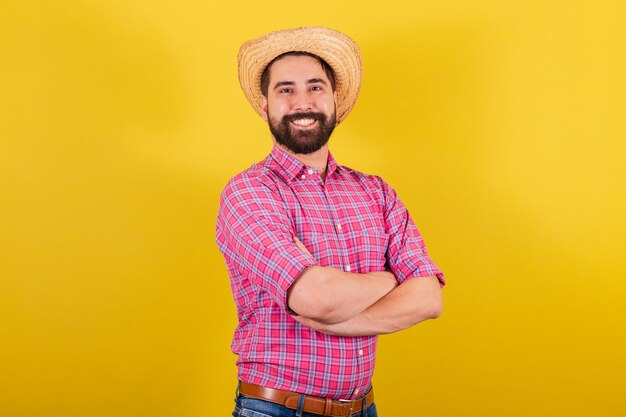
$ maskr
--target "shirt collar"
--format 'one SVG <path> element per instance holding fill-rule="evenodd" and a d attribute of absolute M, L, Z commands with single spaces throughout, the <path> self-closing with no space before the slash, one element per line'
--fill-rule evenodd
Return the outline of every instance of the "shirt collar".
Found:
<path fill-rule="evenodd" d="M 292 155 L 288 153 L 276 145 L 274 145 L 270 155 L 273 159 L 272 168 L 280 174 L 286 181 L 290 181 L 300 173 L 304 167 L 304 165 Z"/>
<path fill-rule="evenodd" d="M 327 169 L 327 174 L 326 172 L 327 177 L 329 176 L 335 171 L 341 168 L 341 166 L 337 164 L 337 163 L 329 150 Z"/>
<path fill-rule="evenodd" d="M 296 158 L 276 145 L 274 145 L 270 155 L 273 160 L 274 169 L 287 181 L 290 181 L 301 173 L 303 169 L 308 168 Z M 335 171 L 339 171 L 342 167 L 338 164 L 332 155 L 329 150 L 327 169 L 327 177 Z"/>

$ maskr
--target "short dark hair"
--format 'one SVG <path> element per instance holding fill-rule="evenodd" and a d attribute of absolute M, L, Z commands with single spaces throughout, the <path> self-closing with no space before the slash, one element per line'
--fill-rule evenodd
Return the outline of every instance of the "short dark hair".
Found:
<path fill-rule="evenodd" d="M 322 68 L 325 72 L 331 84 L 332 90 L 335 91 L 335 77 L 334 72 L 328 63 L 320 57 L 314 54 L 308 52 L 302 51 L 291 51 L 282 54 L 273 59 L 265 68 L 262 74 L 261 79 L 261 89 L 263 96 L 267 97 L 268 90 L 269 86 L 270 70 L 271 66 L 277 61 L 287 56 L 309 56 L 318 60 Z"/>

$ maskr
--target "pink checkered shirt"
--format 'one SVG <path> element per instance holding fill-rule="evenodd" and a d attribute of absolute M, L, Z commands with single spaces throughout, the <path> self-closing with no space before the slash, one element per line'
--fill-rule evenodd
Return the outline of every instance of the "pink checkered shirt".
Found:
<path fill-rule="evenodd" d="M 217 222 L 217 241 L 226 261 L 239 320 L 231 346 L 237 358 L 239 380 L 254 384 L 334 399 L 351 399 L 363 394 L 370 386 L 374 367 L 377 337 L 343 337 L 326 335 L 299 324 L 289 315 L 285 293 L 304 268 L 315 265 L 332 267 L 355 273 L 365 273 L 390 269 L 401 283 L 411 277 L 436 275 L 444 286 L 443 275 L 427 254 L 423 241 L 409 214 L 393 189 L 378 177 L 361 173 L 337 164 L 333 157 L 329 155 L 326 181 L 322 180 L 315 169 L 305 166 L 294 157 L 275 146 L 267 158 L 231 179 L 222 193 Z M 313 256 L 305 254 L 293 244 L 292 236 L 298 236 Z"/>

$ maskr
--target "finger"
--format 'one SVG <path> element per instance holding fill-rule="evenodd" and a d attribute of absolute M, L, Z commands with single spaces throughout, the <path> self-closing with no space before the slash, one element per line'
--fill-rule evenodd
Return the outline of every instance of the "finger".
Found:
<path fill-rule="evenodd" d="M 307 254 L 311 255 L 311 254 L 303 243 L 295 236 L 293 238 L 294 243 L 304 252 Z"/>

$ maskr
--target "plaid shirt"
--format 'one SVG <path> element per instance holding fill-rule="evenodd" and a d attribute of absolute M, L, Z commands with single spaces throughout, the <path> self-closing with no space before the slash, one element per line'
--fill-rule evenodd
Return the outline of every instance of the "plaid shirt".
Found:
<path fill-rule="evenodd" d="M 286 302 L 287 290 L 304 268 L 315 265 L 332 267 L 355 273 L 364 273 L 391 269 L 400 284 L 410 277 L 436 275 L 444 286 L 442 273 L 428 256 L 422 239 L 409 214 L 393 189 L 379 177 L 363 174 L 338 164 L 329 154 L 326 180 L 322 181 L 316 170 L 306 166 L 275 145 L 270 155 L 261 162 L 231 179 L 222 193 L 217 222 L 217 241 L 226 261 L 239 320 L 232 343 L 232 350 L 237 356 L 239 379 L 249 383 L 334 399 L 353 399 L 364 393 L 370 386 L 374 367 L 377 337 L 344 337 L 327 335 L 303 326 L 291 317 Z M 293 242 L 292 236 L 297 236 L 314 256 L 305 255 Z"/>

